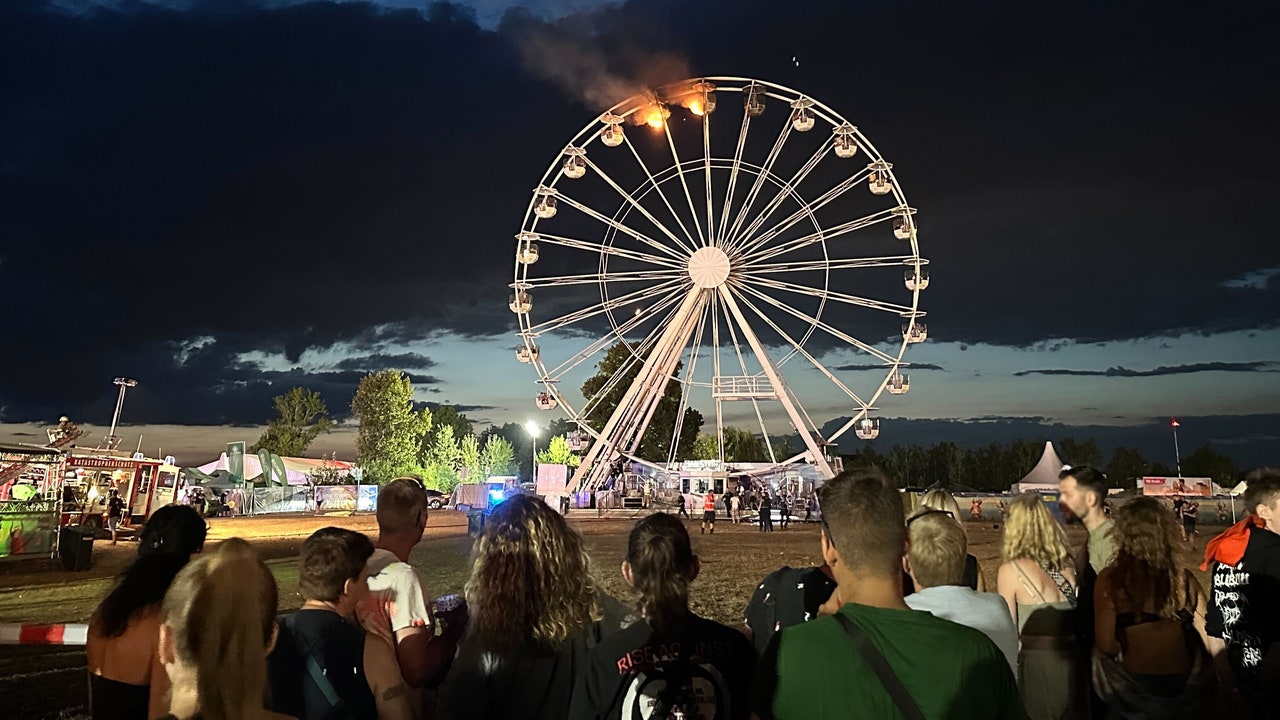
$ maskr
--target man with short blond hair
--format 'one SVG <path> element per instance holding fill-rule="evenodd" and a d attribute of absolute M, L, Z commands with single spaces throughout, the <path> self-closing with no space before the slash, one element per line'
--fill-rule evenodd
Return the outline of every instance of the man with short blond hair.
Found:
<path fill-rule="evenodd" d="M 989 637 L 1002 652 L 1016 677 L 1019 646 L 1018 632 L 1004 600 L 998 594 L 977 592 L 965 584 L 964 575 L 967 552 L 967 537 L 959 524 L 943 511 L 925 510 L 915 514 L 907 522 L 909 549 L 903 567 L 913 582 L 914 592 L 904 599 L 909 608 L 928 612 L 935 616 L 977 629 Z"/>

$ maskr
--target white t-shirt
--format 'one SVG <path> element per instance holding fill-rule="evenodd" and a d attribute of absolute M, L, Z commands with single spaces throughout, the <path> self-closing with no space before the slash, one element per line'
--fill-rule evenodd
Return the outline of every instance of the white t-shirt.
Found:
<path fill-rule="evenodd" d="M 1018 632 L 1006 602 L 1000 595 L 993 593 L 979 593 L 966 586 L 939 586 L 922 590 L 907 596 L 904 601 L 913 610 L 928 612 L 934 616 L 979 630 L 988 636 L 1006 657 L 1014 674 L 1018 677 L 1018 661 L 1019 645 Z"/>
<path fill-rule="evenodd" d="M 430 611 L 427 594 L 419 577 L 411 565 L 401 561 L 390 551 L 378 548 L 366 563 L 369 575 L 368 583 L 372 604 L 387 613 L 392 633 L 414 626 L 434 628 L 434 618 Z"/>

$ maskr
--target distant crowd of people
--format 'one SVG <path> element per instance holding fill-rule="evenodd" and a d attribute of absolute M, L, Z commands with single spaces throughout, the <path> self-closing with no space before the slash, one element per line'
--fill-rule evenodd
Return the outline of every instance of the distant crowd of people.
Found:
<path fill-rule="evenodd" d="M 426 531 L 427 495 L 418 480 L 398 478 L 380 491 L 377 541 L 349 529 L 323 527 L 304 541 L 297 570 L 301 609 L 277 619 L 277 582 L 247 542 L 233 538 L 204 553 L 205 521 L 187 505 L 160 508 L 141 531 L 138 557 L 92 616 L 87 648 L 93 718 L 226 720 L 292 717 L 306 720 L 442 718 L 476 719 L 891 718 L 1208 718 L 1227 701 L 1233 717 L 1276 717 L 1280 582 L 1280 472 L 1265 469 L 1250 476 L 1243 500 L 1249 515 L 1208 544 L 1203 567 L 1213 573 L 1207 594 L 1183 562 L 1177 517 L 1155 499 L 1135 498 L 1107 516 L 1105 478 L 1093 468 L 1064 469 L 1058 501 L 1066 519 L 1084 525 L 1088 540 L 1075 552 L 1041 495 L 1026 493 L 1009 502 L 994 593 L 970 549 L 959 505 L 946 491 L 929 492 L 909 515 L 894 485 L 875 469 L 853 469 L 824 484 L 815 495 L 821 562 L 806 568 L 784 567 L 764 577 L 745 604 L 744 627 L 734 628 L 697 616 L 689 601 L 703 564 L 679 515 L 651 514 L 632 527 L 619 573 L 638 598 L 626 605 L 598 588 L 583 539 L 556 510 L 535 496 L 517 495 L 496 506 L 475 542 L 465 597 L 433 598 L 409 558 Z M 714 530 L 715 498 L 709 494 L 703 520 Z"/>

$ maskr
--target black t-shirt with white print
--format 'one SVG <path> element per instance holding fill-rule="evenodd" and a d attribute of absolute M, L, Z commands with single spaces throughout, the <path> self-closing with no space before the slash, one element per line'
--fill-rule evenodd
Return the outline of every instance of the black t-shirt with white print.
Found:
<path fill-rule="evenodd" d="M 1228 655 L 1244 690 L 1259 690 L 1262 662 L 1273 643 L 1280 641 L 1280 536 L 1266 529 L 1252 528 L 1247 546 L 1241 562 L 1233 566 L 1217 563 L 1213 567 L 1206 629 L 1209 635 L 1224 639 Z"/>
<path fill-rule="evenodd" d="M 573 693 L 568 718 L 575 720 L 665 720 L 669 717 L 711 720 L 745 720 L 750 714 L 748 693 L 756 662 L 756 654 L 751 644 L 741 632 L 691 614 L 678 628 L 664 637 L 659 637 L 647 622 L 641 620 L 607 639 L 594 649 Z"/>

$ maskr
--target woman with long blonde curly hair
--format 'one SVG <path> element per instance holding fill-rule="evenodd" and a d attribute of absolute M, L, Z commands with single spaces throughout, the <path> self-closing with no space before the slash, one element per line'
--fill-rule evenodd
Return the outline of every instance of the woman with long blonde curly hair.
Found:
<path fill-rule="evenodd" d="M 469 622 L 443 690 L 440 713 L 447 718 L 564 718 L 575 679 L 587 655 L 588 646 L 598 642 L 606 630 L 602 620 L 605 606 L 621 606 L 600 593 L 592 577 L 584 542 L 559 514 L 534 495 L 516 495 L 498 505 L 489 516 L 474 546 L 472 572 L 465 589 Z"/>
<path fill-rule="evenodd" d="M 1029 491 L 1018 496 L 1010 503 L 1002 541 L 1003 563 L 998 571 L 997 586 L 1019 628 L 1021 647 L 1019 658 L 1019 687 L 1028 717 L 1034 720 L 1072 717 L 1072 708 L 1081 706 L 1083 680 L 1075 670 L 1076 581 L 1071 554 L 1064 531 L 1051 514 L 1040 495 Z"/>
<path fill-rule="evenodd" d="M 1204 654 L 1210 644 L 1205 631 L 1206 595 L 1179 555 L 1183 548 L 1174 515 L 1155 499 L 1143 497 L 1126 502 L 1116 513 L 1113 534 L 1117 549 L 1115 560 L 1099 574 L 1095 588 L 1095 634 L 1094 681 L 1115 717 L 1177 718 L 1193 713 L 1207 666 Z"/>

